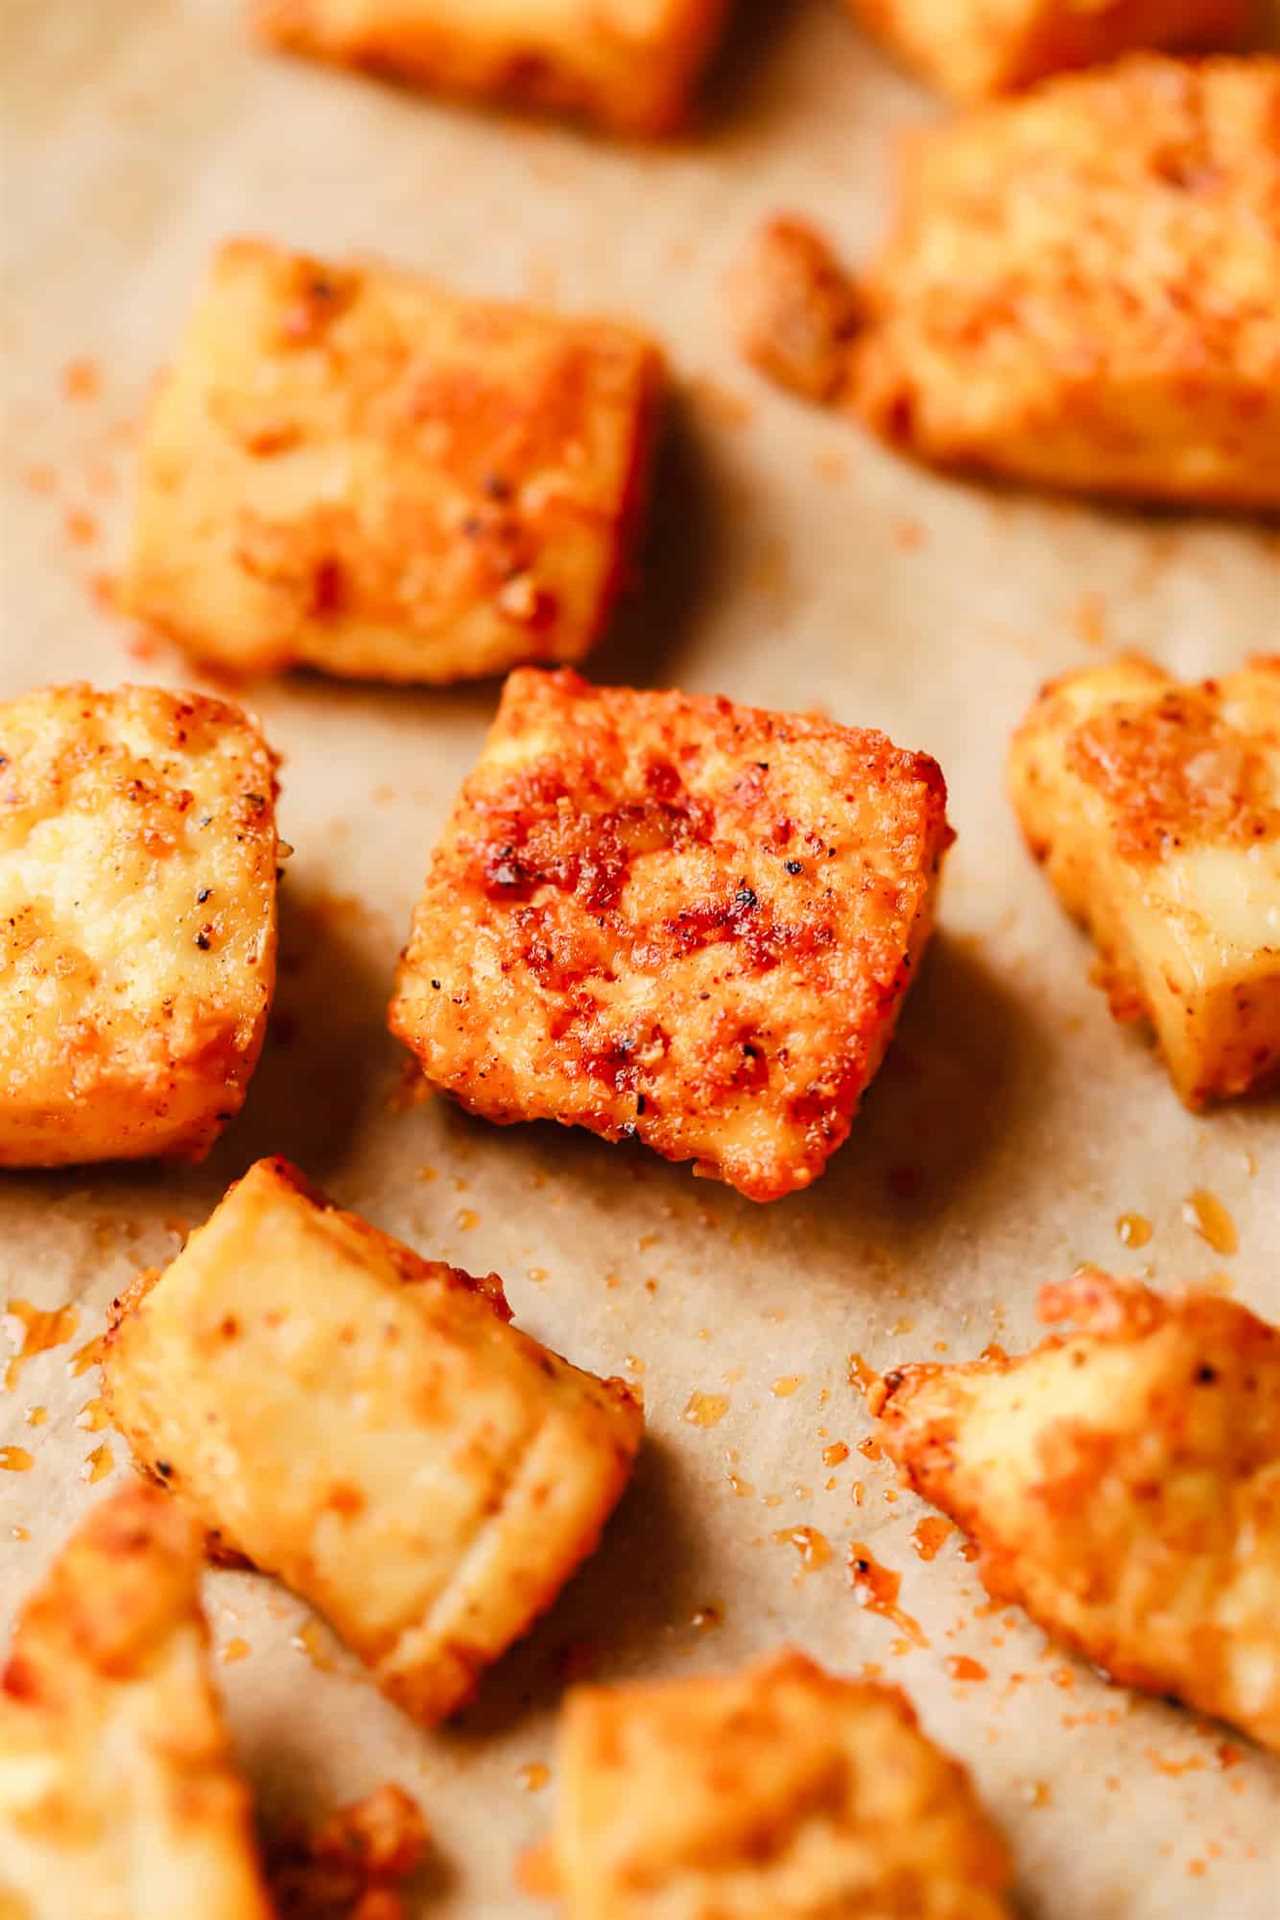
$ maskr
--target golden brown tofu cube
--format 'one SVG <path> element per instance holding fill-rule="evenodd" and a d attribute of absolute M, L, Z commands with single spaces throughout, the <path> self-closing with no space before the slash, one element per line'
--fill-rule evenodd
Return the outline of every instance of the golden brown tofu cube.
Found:
<path fill-rule="evenodd" d="M 450 1714 L 470 1696 L 481 1671 L 523 1633 L 592 1549 L 628 1478 L 643 1423 L 626 1386 L 582 1373 L 510 1326 L 497 1278 L 480 1281 L 416 1254 L 312 1191 L 286 1162 L 261 1160 L 229 1193 L 172 1264 L 127 1307 L 110 1337 L 104 1372 L 114 1419 L 141 1463 L 188 1503 L 228 1550 L 279 1576 L 327 1617 L 393 1700 L 425 1722 Z"/>
<path fill-rule="evenodd" d="M 0 705 L 0 1166 L 41 1166 L 159 1155 L 198 1160 L 240 1107 L 261 1048 L 274 985 L 276 940 L 275 757 L 243 711 L 220 700 L 136 686 L 104 692 L 73 684 L 32 693 Z"/>
<path fill-rule="evenodd" d="M 758 369 L 780 385 L 822 404 L 837 399 L 847 380 L 858 309 L 854 287 L 824 236 L 808 223 L 785 215 L 768 220 L 754 235 L 732 278 L 731 294 L 741 354 Z"/>
<path fill-rule="evenodd" d="M 1254 0 L 1102 0 L 1101 5 L 1080 0 L 847 0 L 853 12 L 878 39 L 941 90 L 957 98 L 971 100 L 1016 90 L 1050 73 L 1112 61 L 1129 52 L 1147 49 L 1190 52 L 1229 48 L 1238 44 L 1258 17 Z"/>
<path fill-rule="evenodd" d="M 1045 689 L 1014 738 L 1010 771 L 1012 797 L 1024 833 L 1068 911 L 1090 926 L 1101 955 L 1099 972 L 1117 1018 L 1150 1018 L 1179 1093 L 1190 1106 L 1247 1092 L 1280 1068 L 1280 655 L 1203 685 L 1182 685 L 1144 659 L 1130 658 L 1064 676 Z"/>
<path fill-rule="evenodd" d="M 602 631 L 623 578 L 645 489 L 662 363 L 652 344 L 624 327 L 454 296 L 426 280 L 382 267 L 335 267 L 263 244 L 240 241 L 222 247 L 172 368 L 156 393 L 144 438 L 133 544 L 124 590 L 125 607 L 199 656 L 248 673 L 304 664 L 336 675 L 401 682 L 445 682 L 497 673 L 517 662 L 579 660 Z"/>
<path fill-rule="evenodd" d="M 942 772 L 929 757 L 896 749 L 882 734 L 675 693 L 592 687 L 574 674 L 523 670 L 510 676 L 490 738 L 436 850 L 401 967 L 390 1022 L 428 1074 L 469 1109 L 500 1123 L 544 1118 L 584 1126 L 612 1140 L 631 1136 L 762 1201 L 810 1184 L 846 1136 L 860 1098 L 879 1064 L 931 929 L 936 880 L 950 833 Z"/>
<path fill-rule="evenodd" d="M 622 136 L 658 136 L 677 130 L 688 118 L 697 81 L 719 38 L 729 0 L 557 0 L 250 0 L 260 35 L 281 48 L 387 74 L 430 89 L 580 117 Z"/>
<path fill-rule="evenodd" d="M 1039 1624 L 1125 1684 L 1179 1697 L 1203 1712 L 1231 1720 L 1262 1743 L 1280 1750 L 1280 1332 L 1236 1303 L 1215 1294 L 1164 1300 L 1140 1286 L 1083 1269 L 1070 1283 L 1041 1291 L 1042 1317 L 1081 1322 L 1083 1333 L 1052 1337 L 1023 1358 L 905 1367 L 886 1376 L 878 1393 L 882 1437 L 917 1491 L 968 1530 L 980 1549 L 980 1572 L 994 1598 L 1021 1603 Z"/>
<path fill-rule="evenodd" d="M 836 1679 L 797 1653 L 783 1652 L 731 1675 L 573 1691 L 563 1713 L 553 1861 L 568 1920 L 807 1920 L 875 1915 L 877 1920 L 1006 1920 L 1009 1867 L 1003 1843 L 984 1815 L 963 1769 L 925 1739 L 905 1698 L 896 1689 Z"/>
<path fill-rule="evenodd" d="M 199 1601 L 202 1543 L 198 1527 L 161 1493 L 136 1484 L 93 1509 L 21 1613 L 0 1688 L 0 1912 L 17 1920 L 248 1920 L 271 1920 L 272 1912 L 258 1867 L 248 1793 L 237 1775 L 208 1671 L 207 1632 Z"/>
<path fill-rule="evenodd" d="M 1024 99 L 989 106 L 919 136 L 908 158 L 896 231 L 862 288 L 868 322 L 855 354 L 853 387 L 856 409 L 887 440 L 931 463 L 1092 493 L 1256 508 L 1280 505 L 1280 59 L 1264 58 L 1196 63 L 1154 56 L 1045 82 Z"/>

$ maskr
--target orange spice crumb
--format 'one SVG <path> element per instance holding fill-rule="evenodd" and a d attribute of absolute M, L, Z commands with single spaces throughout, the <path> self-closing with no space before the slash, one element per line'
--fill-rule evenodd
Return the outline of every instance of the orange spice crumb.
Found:
<path fill-rule="evenodd" d="M 988 1671 L 981 1663 L 965 1655 L 950 1655 L 946 1661 L 947 1670 L 951 1678 L 964 1682 L 977 1682 L 988 1679 Z"/>
<path fill-rule="evenodd" d="M 1151 1221 L 1142 1215 L 1135 1213 L 1126 1213 L 1119 1216 L 1116 1221 L 1116 1233 L 1122 1244 L 1131 1248 L 1141 1248 L 1151 1240 L 1153 1230 Z"/>
<path fill-rule="evenodd" d="M 938 1515 L 929 1515 L 921 1518 L 913 1529 L 912 1538 L 915 1552 L 922 1561 L 931 1562 L 935 1557 L 953 1529 L 950 1521 Z"/>
<path fill-rule="evenodd" d="M 1238 1234 L 1231 1215 L 1218 1197 L 1206 1189 L 1196 1189 L 1183 1201 L 1182 1218 L 1218 1255 L 1231 1255 L 1238 1251 Z"/>
<path fill-rule="evenodd" d="M 62 392 L 67 399 L 79 402 L 87 402 L 97 398 L 101 389 L 101 373 L 96 361 L 87 356 L 80 356 L 69 361 L 62 370 Z"/>
<path fill-rule="evenodd" d="M 827 1564 L 831 1557 L 830 1544 L 825 1535 L 810 1526 L 799 1525 L 773 1533 L 774 1543 L 792 1546 L 800 1554 L 802 1574 L 818 1570 Z"/>

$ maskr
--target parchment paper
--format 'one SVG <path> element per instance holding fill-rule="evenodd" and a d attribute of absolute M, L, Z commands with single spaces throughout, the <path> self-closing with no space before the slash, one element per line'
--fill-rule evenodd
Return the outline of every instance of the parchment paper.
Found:
<path fill-rule="evenodd" d="M 130 435 L 215 241 L 241 230 L 332 253 L 373 252 L 471 289 L 638 317 L 669 344 L 678 383 L 645 584 L 593 666 L 599 677 L 681 686 L 878 725 L 943 762 L 957 827 L 937 944 L 853 1137 L 812 1192 L 763 1209 L 651 1157 L 550 1127 L 492 1130 L 433 1099 L 407 1105 L 383 1017 L 396 951 L 450 795 L 477 753 L 497 688 L 391 693 L 299 677 L 248 691 L 284 761 L 281 830 L 297 849 L 284 886 L 284 958 L 273 1034 L 244 1112 L 204 1167 L 5 1176 L 0 1186 L 2 1296 L 78 1310 L 72 1338 L 26 1364 L 0 1401 L 1 1441 L 30 1450 L 31 1471 L 0 1474 L 0 1574 L 6 1616 L 77 1516 L 127 1471 L 120 1440 L 90 1427 L 98 1375 L 67 1366 L 137 1266 L 162 1262 L 254 1156 L 284 1151 L 348 1204 L 431 1255 L 505 1276 L 518 1322 L 579 1363 L 643 1382 L 650 1435 L 637 1478 L 594 1560 L 453 1729 L 425 1735 L 379 1698 L 347 1655 L 273 1582 L 213 1572 L 206 1595 L 219 1647 L 238 1655 L 217 1668 L 240 1751 L 272 1820 L 398 1778 L 422 1799 L 439 1849 L 419 1894 L 422 1915 L 507 1917 L 541 1911 L 513 1880 L 517 1855 L 547 1827 L 553 1715 L 567 1677 L 679 1673 L 731 1663 L 788 1638 L 840 1670 L 875 1663 L 909 1691 L 930 1731 L 967 1761 L 1014 1847 L 1025 1913 L 1049 1920 L 1271 1920 L 1280 1908 L 1280 1766 L 1223 1729 L 1103 1683 L 1015 1613 L 992 1612 L 954 1534 L 929 1565 L 912 1548 L 921 1506 L 858 1448 L 868 1421 L 846 1374 L 852 1352 L 872 1366 L 1031 1341 L 1035 1288 L 1086 1259 L 1170 1284 L 1210 1279 L 1280 1318 L 1280 1106 L 1272 1100 L 1192 1119 L 1142 1038 L 1116 1028 L 1086 976 L 1091 956 L 1022 852 L 1001 787 L 1006 738 L 1043 676 L 1128 645 L 1197 676 L 1278 643 L 1277 535 L 1245 522 L 1132 515 L 940 481 L 894 460 L 848 426 L 769 392 L 735 361 L 721 302 L 724 269 L 757 218 L 784 205 L 812 211 L 856 259 L 884 219 L 894 131 L 940 109 L 864 45 L 836 4 L 749 8 L 700 140 L 657 152 L 609 146 L 551 127 L 472 114 L 252 50 L 231 0 L 6 0 L 6 43 L 2 693 L 69 676 L 205 684 L 177 654 L 143 651 L 105 602 L 128 500 Z M 929 1644 L 859 1606 L 844 1569 L 854 1539 L 903 1576 L 900 1601 Z M 1216 1254 L 1181 1217 L 1195 1189 L 1215 1193 L 1235 1220 L 1239 1252 Z M 806 1572 L 791 1530 L 814 1527 L 832 1549 Z M 694 1393 L 728 1401 L 717 1425 L 684 1417 Z M 1116 1237 L 1126 1213 L 1153 1224 L 1140 1252 Z M 957 1655 L 987 1677 L 954 1679 Z"/>

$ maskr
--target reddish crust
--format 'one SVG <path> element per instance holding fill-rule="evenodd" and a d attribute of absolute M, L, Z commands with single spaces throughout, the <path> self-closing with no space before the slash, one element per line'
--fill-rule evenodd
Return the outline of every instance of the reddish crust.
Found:
<path fill-rule="evenodd" d="M 944 781 L 933 760 L 896 749 L 882 736 L 815 719 L 736 707 L 723 699 L 593 688 L 574 674 L 513 673 L 485 758 L 467 784 L 431 870 L 392 1008 L 392 1027 L 463 1104 L 501 1124 L 540 1116 L 584 1125 L 612 1140 L 635 1135 L 671 1159 L 695 1159 L 755 1199 L 772 1198 L 808 1183 L 846 1134 L 861 1092 L 876 1069 L 927 934 L 933 882 L 949 836 Z M 717 1138 L 727 1116 L 773 1136 L 727 1166 Z"/>
<path fill-rule="evenodd" d="M 1116 850 L 1123 859 L 1156 860 L 1183 842 L 1211 839 L 1218 845 L 1240 847 L 1280 835 L 1280 809 L 1271 802 L 1272 776 L 1267 757 L 1216 709 L 1216 684 L 1208 681 L 1202 688 L 1172 689 L 1157 702 L 1135 710 L 1122 706 L 1106 710 L 1075 727 L 1066 744 L 1067 768 L 1101 793 L 1113 815 Z"/>

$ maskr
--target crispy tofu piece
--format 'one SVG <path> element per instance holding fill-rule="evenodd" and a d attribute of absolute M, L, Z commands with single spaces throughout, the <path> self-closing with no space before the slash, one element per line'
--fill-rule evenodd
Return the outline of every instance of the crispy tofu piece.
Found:
<path fill-rule="evenodd" d="M 0 707 L 0 1166 L 43 1166 L 156 1155 L 198 1160 L 241 1105 L 262 1045 L 275 976 L 277 852 L 274 756 L 247 715 L 221 700 L 136 686 L 104 692 L 73 685 L 38 691 Z"/>
<path fill-rule="evenodd" d="M 278 1576 L 324 1614 L 393 1700 L 425 1723 L 445 1717 L 468 1699 L 482 1670 L 529 1627 L 593 1547 L 628 1478 L 641 1433 L 641 1411 L 623 1384 L 580 1372 L 511 1326 L 497 1277 L 481 1281 L 418 1255 L 312 1190 L 286 1162 L 268 1159 L 252 1167 L 168 1268 L 126 1306 L 109 1340 L 104 1372 L 113 1416 L 143 1466 L 165 1482 L 216 1533 L 221 1547 Z"/>
<path fill-rule="evenodd" d="M 853 360 L 853 402 L 864 420 L 893 444 L 936 464 L 1097 494 L 1256 508 L 1280 505 L 1280 81 L 1280 58 L 1194 62 L 1152 56 L 1046 82 L 1024 99 L 989 106 L 917 137 L 905 167 L 897 229 L 861 289 L 868 321 Z"/>
<path fill-rule="evenodd" d="M 486 746 L 437 847 L 401 966 L 390 1022 L 433 1080 L 471 1110 L 500 1123 L 544 1118 L 584 1126 L 612 1140 L 633 1136 L 760 1201 L 809 1185 L 847 1135 L 856 1106 L 879 1064 L 931 929 L 936 881 L 949 833 L 944 778 L 929 757 L 896 749 L 882 734 L 734 705 L 723 699 L 590 686 L 574 674 L 525 670 L 511 675 Z"/>
<path fill-rule="evenodd" d="M 1082 4 L 1080 0 L 847 0 L 856 18 L 888 48 L 944 92 L 963 100 L 974 100 L 1019 89 L 1053 72 L 1113 61 L 1126 53 L 1147 49 L 1186 52 L 1220 50 L 1239 45 L 1258 18 L 1254 0 L 1102 0 L 1102 4 Z"/>
<path fill-rule="evenodd" d="M 302 664 L 336 675 L 399 682 L 444 682 L 499 673 L 517 662 L 579 660 L 601 634 L 624 576 L 645 491 L 661 375 L 660 354 L 644 337 L 621 326 L 455 296 L 427 280 L 382 267 L 335 267 L 264 244 L 237 240 L 222 247 L 173 365 L 154 398 L 143 443 L 133 544 L 122 597 L 126 609 L 204 659 L 251 674 Z"/>
<path fill-rule="evenodd" d="M 1099 975 L 1118 1019 L 1150 1018 L 1179 1094 L 1191 1106 L 1244 1093 L 1273 1076 L 1280 1065 L 1280 660 L 1280 654 L 1203 685 L 1181 685 L 1146 660 L 1127 657 L 1050 682 L 1015 736 L 1010 761 L 1011 794 L 1024 833 L 1068 911 L 1090 927 L 1100 951 Z"/>
<path fill-rule="evenodd" d="M 251 10 L 260 36 L 284 49 L 383 73 L 429 89 L 589 119 L 615 135 L 650 137 L 676 132 L 689 118 L 695 86 L 718 40 L 728 11 L 728 0 L 251 0 Z"/>
<path fill-rule="evenodd" d="M 980 1549 L 980 1573 L 995 1599 L 1020 1602 L 1040 1625 L 1125 1684 L 1178 1697 L 1280 1751 L 1280 1331 L 1223 1296 L 1193 1294 L 1166 1301 L 1140 1286 L 1084 1269 L 1070 1283 L 1041 1290 L 1042 1318 L 1080 1322 L 1083 1332 L 1050 1338 L 1026 1357 L 900 1368 L 885 1377 L 878 1394 L 882 1440 L 917 1491 L 968 1530 Z"/>
<path fill-rule="evenodd" d="M 788 215 L 771 218 L 754 235 L 732 278 L 731 295 L 741 354 L 754 366 L 778 384 L 821 404 L 835 401 L 847 381 L 857 310 L 855 288 L 826 239 L 811 224 Z"/>
<path fill-rule="evenodd" d="M 237 1774 L 208 1671 L 208 1636 L 198 1597 L 203 1548 L 198 1527 L 161 1493 L 136 1484 L 97 1506 L 78 1529 L 20 1616 L 0 1689 L 0 1912 L 17 1920 L 247 1920 L 272 1920 L 257 1860 L 248 1793 Z"/>
<path fill-rule="evenodd" d="M 798 1653 L 782 1652 L 731 1675 L 572 1691 L 564 1708 L 559 1745 L 559 1793 L 552 1849 L 567 1920 L 833 1920 L 875 1915 L 876 1920 L 1005 1920 L 1009 1864 L 1003 1842 L 988 1822 L 963 1770 L 922 1735 L 908 1701 L 895 1689 L 835 1678 Z"/>

